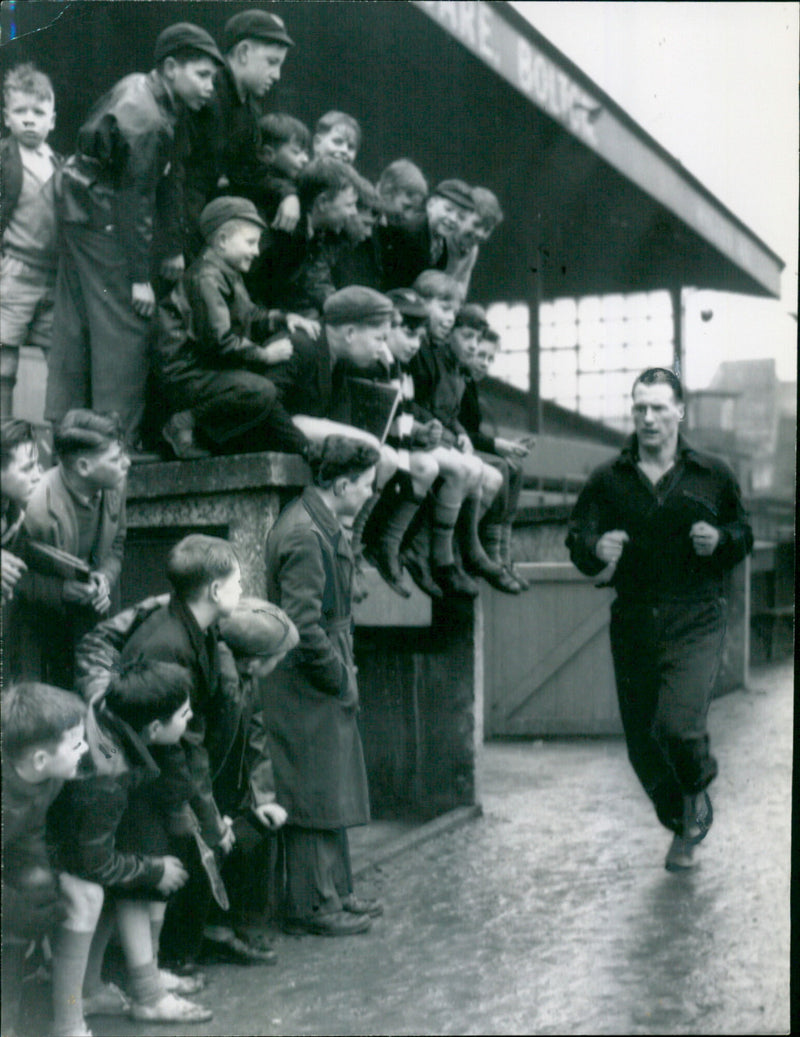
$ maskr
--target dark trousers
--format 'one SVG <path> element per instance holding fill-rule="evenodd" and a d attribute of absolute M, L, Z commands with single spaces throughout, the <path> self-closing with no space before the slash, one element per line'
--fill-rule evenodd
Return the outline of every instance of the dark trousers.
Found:
<path fill-rule="evenodd" d="M 114 231 L 95 230 L 79 224 L 64 223 L 55 298 L 52 347 L 49 355 L 45 418 L 57 424 L 69 409 L 78 407 L 117 412 L 126 437 L 135 443 L 143 416 L 148 368 L 148 344 L 151 322 L 138 316 L 131 305 L 131 286 L 125 255 Z"/>
<path fill-rule="evenodd" d="M 725 604 L 723 600 L 653 604 L 617 600 L 612 604 L 610 633 L 620 711 L 631 763 L 662 824 L 676 832 L 681 824 L 683 795 L 698 793 L 707 787 L 718 772 L 715 758 L 710 754 L 706 721 L 713 685 L 719 665 L 725 629 Z"/>
<path fill-rule="evenodd" d="M 165 384 L 166 393 L 174 412 L 191 408 L 197 428 L 217 453 L 233 453 L 271 450 L 301 454 L 307 445 L 305 438 L 293 423 L 278 399 L 275 385 L 264 375 L 243 369 L 197 369 L 192 374 Z"/>
<path fill-rule="evenodd" d="M 342 901 L 353 889 L 347 829 L 331 830 L 306 829 L 288 823 L 282 830 L 286 870 L 284 913 L 287 918 L 309 918 L 316 914 L 332 913 L 342 909 Z"/>

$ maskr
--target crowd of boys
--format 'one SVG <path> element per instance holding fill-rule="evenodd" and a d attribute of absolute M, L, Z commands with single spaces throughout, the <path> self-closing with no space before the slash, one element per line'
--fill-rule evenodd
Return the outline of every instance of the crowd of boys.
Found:
<path fill-rule="evenodd" d="M 243 926 L 258 888 L 261 908 L 277 905 L 288 931 L 339 936 L 365 931 L 383 908 L 353 891 L 345 829 L 370 820 L 366 777 L 356 721 L 358 697 L 350 614 L 361 557 L 373 563 L 394 592 L 408 597 L 407 574 L 431 597 L 478 595 L 477 576 L 514 595 L 527 586 L 510 559 L 510 530 L 528 445 L 483 434 L 477 388 L 498 343 L 480 306 L 466 301 L 477 252 L 503 217 L 494 194 L 451 177 L 430 190 L 422 171 L 406 157 L 390 162 L 375 185 L 354 170 L 362 135 L 357 119 L 339 110 L 323 114 L 313 129 L 263 103 L 294 43 L 280 17 L 251 8 L 228 19 L 220 43 L 194 23 L 171 24 L 156 39 L 152 70 L 125 76 L 91 108 L 66 159 L 47 145 L 56 115 L 49 77 L 30 64 L 14 67 L 4 80 L 0 294 L 2 442 L 3 1034 L 19 1028 L 23 978 L 43 953 L 52 979 L 52 1034 L 89 1035 L 87 1016 L 114 1012 L 153 1022 L 202 1022 L 212 1013 L 193 999 L 207 984 L 198 960 L 273 963 L 274 949 Z M 313 483 L 278 523 L 267 547 L 270 600 L 242 599 L 239 562 L 228 542 L 194 533 L 173 546 L 166 566 L 172 594 L 120 611 L 127 469 L 155 449 L 180 460 L 258 450 L 298 453 L 309 461 Z M 46 432 L 10 415 L 22 346 L 39 346 L 47 357 Z M 383 429 L 355 405 L 355 384 L 396 400 Z M 313 734 L 297 716 L 310 690 L 321 702 Z M 115 932 L 125 968 L 111 979 L 107 949 Z M 281 855 L 271 836 L 283 827 Z"/>
<path fill-rule="evenodd" d="M 220 46 L 196 24 L 171 24 L 156 39 L 153 70 L 126 76 L 93 106 L 66 161 L 49 148 L 56 107 L 49 78 L 29 64 L 10 70 L 4 81 L 5 138 L 0 142 L 2 262 L 0 266 L 2 549 L 3 1035 L 20 1032 L 22 983 L 38 959 L 49 963 L 54 1037 L 90 1036 L 87 1016 L 121 1013 L 149 1023 L 205 1022 L 212 1011 L 191 998 L 207 986 L 199 960 L 274 963 L 274 949 L 245 926 L 250 910 L 276 907 L 286 932 L 342 936 L 365 932 L 384 909 L 354 892 L 346 829 L 370 821 L 351 627 L 360 558 L 370 561 L 395 593 L 410 596 L 406 574 L 430 597 L 477 597 L 479 577 L 509 595 L 528 587 L 511 557 L 511 533 L 530 442 L 485 434 L 479 389 L 500 344 L 482 307 L 466 300 L 478 253 L 504 216 L 493 192 L 450 177 L 432 188 L 411 159 L 390 161 L 375 186 L 355 171 L 361 128 L 347 112 L 329 111 L 313 127 L 262 105 L 294 43 L 280 17 L 252 7 L 228 19 Z M 683 388 L 671 372 L 653 368 L 638 377 L 633 389 L 635 437 L 618 459 L 594 473 L 577 503 L 567 540 L 576 566 L 618 589 L 611 632 L 622 716 L 633 764 L 661 822 L 675 834 L 665 866 L 685 872 L 714 818 L 707 789 L 717 771 L 705 720 L 724 633 L 722 575 L 753 546 L 735 479 L 725 466 L 690 449 L 679 436 Z M 299 454 L 308 460 L 313 482 L 280 515 L 267 539 L 265 599 L 242 599 L 240 562 L 228 541 L 193 533 L 172 546 L 165 569 L 172 593 L 119 611 L 126 528 L 125 489 L 127 469 L 154 441 L 179 459 L 271 449 Z M 47 353 L 46 436 L 11 415 L 21 346 L 39 346 Z M 125 968 L 112 973 L 108 948 L 115 933 Z M 45 473 L 39 465 L 40 445 L 54 453 Z"/>

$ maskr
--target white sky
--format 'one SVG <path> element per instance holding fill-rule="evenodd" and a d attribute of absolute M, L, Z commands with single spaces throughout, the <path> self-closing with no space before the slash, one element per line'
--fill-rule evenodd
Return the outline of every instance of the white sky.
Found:
<path fill-rule="evenodd" d="M 569 0 L 527 0 L 511 4 L 592 79 L 786 262 L 779 302 L 718 293 L 686 293 L 686 381 L 691 389 L 706 386 L 721 360 L 775 357 L 780 378 L 796 379 L 797 323 L 787 313 L 797 314 L 798 195 L 798 42 L 800 7 L 797 3 L 661 2 L 573 2 Z M 706 324 L 699 320 L 700 309 L 712 309 L 715 317 Z"/>

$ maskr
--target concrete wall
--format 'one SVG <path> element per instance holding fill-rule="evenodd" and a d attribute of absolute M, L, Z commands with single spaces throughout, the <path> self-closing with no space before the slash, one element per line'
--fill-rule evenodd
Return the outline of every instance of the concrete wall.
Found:
<path fill-rule="evenodd" d="M 365 575 L 369 596 L 354 612 L 357 625 L 355 641 L 362 709 L 360 718 L 375 818 L 430 818 L 456 807 L 472 805 L 479 800 L 478 762 L 482 733 L 482 638 L 479 612 L 470 603 L 441 605 L 433 610 L 429 599 L 417 591 L 407 603 L 392 592 L 372 570 Z M 308 468 L 297 456 L 276 454 L 253 454 L 219 459 L 138 465 L 130 472 L 128 502 L 129 535 L 122 585 L 124 605 L 167 589 L 163 566 L 171 544 L 190 531 L 204 531 L 230 539 L 241 560 L 245 593 L 265 595 L 264 543 L 282 505 L 308 481 Z"/>

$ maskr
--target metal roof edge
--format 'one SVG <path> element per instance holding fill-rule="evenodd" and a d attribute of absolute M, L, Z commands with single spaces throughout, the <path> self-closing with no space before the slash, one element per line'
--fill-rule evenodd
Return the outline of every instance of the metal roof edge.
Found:
<path fill-rule="evenodd" d="M 590 88 L 602 101 L 604 106 L 611 110 L 618 119 L 623 122 L 699 191 L 770 255 L 783 271 L 786 266 L 785 261 L 745 223 L 722 202 L 682 163 L 654 138 L 590 77 L 566 55 L 514 9 L 508 0 L 483 0 L 494 8 L 518 31 L 529 37 L 539 47 L 559 62 L 574 78 Z"/>

